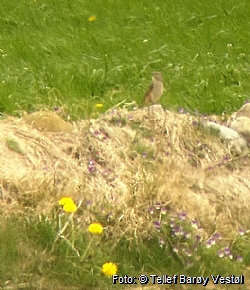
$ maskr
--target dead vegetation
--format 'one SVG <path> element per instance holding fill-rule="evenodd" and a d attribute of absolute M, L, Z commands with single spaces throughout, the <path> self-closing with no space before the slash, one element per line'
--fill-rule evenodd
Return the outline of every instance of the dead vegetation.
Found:
<path fill-rule="evenodd" d="M 249 159 L 248 154 L 236 155 L 226 143 L 222 143 L 218 136 L 203 129 L 199 118 L 186 114 L 180 114 L 166 111 L 159 104 L 150 107 L 129 111 L 125 109 L 114 108 L 98 118 L 75 123 L 73 132 L 48 132 L 49 130 L 38 131 L 21 119 L 8 119 L 0 121 L 0 176 L 1 212 L 6 215 L 11 212 L 24 211 L 47 214 L 62 196 L 70 196 L 77 202 L 82 200 L 85 208 L 91 206 L 104 215 L 112 215 L 117 233 L 125 233 L 130 236 L 147 234 L 150 229 L 148 218 L 148 207 L 158 202 L 168 207 L 169 211 L 186 212 L 190 218 L 196 218 L 205 230 L 208 236 L 217 231 L 228 237 L 240 228 L 246 229 L 250 219 L 248 214 L 250 202 Z M 95 218 L 92 212 L 84 215 L 85 223 Z"/>

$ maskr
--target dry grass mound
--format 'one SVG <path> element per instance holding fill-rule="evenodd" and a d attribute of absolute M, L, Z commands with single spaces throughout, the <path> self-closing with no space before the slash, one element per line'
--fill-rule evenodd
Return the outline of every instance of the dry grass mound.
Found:
<path fill-rule="evenodd" d="M 30 114 L 26 114 L 23 118 L 23 120 L 33 128 L 34 128 L 40 131 L 47 132 L 63 132 L 68 133 L 72 132 L 73 128 L 73 126 L 69 123 L 65 121 L 57 115 L 54 113 L 50 111 L 39 111 L 41 112 L 37 112 Z"/>
<path fill-rule="evenodd" d="M 165 110 L 159 105 L 133 110 L 114 108 L 98 118 L 76 123 L 72 132 L 40 132 L 21 119 L 9 119 L 0 121 L 0 177 L 1 211 L 5 214 L 15 211 L 48 214 L 61 196 L 69 196 L 80 202 L 85 211 L 84 218 L 85 223 L 95 219 L 100 215 L 112 218 L 117 232 L 129 235 L 147 235 L 151 228 L 149 220 L 148 208 L 158 202 L 167 207 L 170 212 L 186 212 L 190 218 L 197 219 L 209 235 L 216 231 L 229 236 L 240 228 L 247 229 L 250 219 L 248 214 L 250 203 L 249 159 L 247 154 L 235 156 L 226 143 L 222 143 L 216 134 L 206 131 L 196 117 L 186 114 L 178 114 Z"/>

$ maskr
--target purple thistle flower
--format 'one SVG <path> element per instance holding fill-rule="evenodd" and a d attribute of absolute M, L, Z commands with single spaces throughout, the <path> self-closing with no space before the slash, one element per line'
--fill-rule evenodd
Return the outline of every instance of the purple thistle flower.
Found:
<path fill-rule="evenodd" d="M 240 228 L 239 233 L 242 237 L 245 233 L 246 232 L 242 229 L 241 230 Z"/>
<path fill-rule="evenodd" d="M 149 207 L 148 210 L 149 214 L 154 214 L 154 208 L 153 207 Z"/>
<path fill-rule="evenodd" d="M 96 171 L 96 166 L 95 162 L 91 159 L 89 160 L 88 169 L 89 173 L 92 173 Z"/>
<path fill-rule="evenodd" d="M 183 236 L 185 232 L 184 231 L 182 227 L 177 226 L 173 228 L 173 233 L 174 231 L 175 236 Z"/>
<path fill-rule="evenodd" d="M 224 248 L 224 253 L 227 257 L 228 256 L 231 254 L 230 249 L 231 248 L 228 247 Z"/>
<path fill-rule="evenodd" d="M 191 237 L 191 233 L 189 232 L 184 232 L 184 235 L 186 239 L 189 239 Z"/>
<path fill-rule="evenodd" d="M 159 238 L 159 243 L 160 247 L 164 247 L 162 246 L 165 244 L 165 240 L 163 238 Z"/>
<path fill-rule="evenodd" d="M 218 252 L 218 256 L 221 258 L 225 257 L 224 256 L 224 250 L 219 250 Z"/>
<path fill-rule="evenodd" d="M 222 237 L 223 236 L 219 233 L 215 233 L 213 236 L 214 239 L 217 240 L 221 239 Z"/>
<path fill-rule="evenodd" d="M 239 255 L 236 255 L 235 257 L 236 261 L 243 262 L 243 257 Z"/>
<path fill-rule="evenodd" d="M 167 209 L 164 205 L 161 209 L 161 214 L 165 215 L 167 213 Z"/>
<path fill-rule="evenodd" d="M 229 159 L 229 155 L 228 157 L 227 155 L 223 157 L 224 162 L 225 161 L 228 161 Z"/>
<path fill-rule="evenodd" d="M 191 255 L 192 257 L 192 253 L 190 249 L 185 249 L 184 252 L 186 255 L 190 257 Z"/>
<path fill-rule="evenodd" d="M 177 225 L 176 224 L 172 219 L 169 224 L 171 228 L 173 228 Z"/>
<path fill-rule="evenodd" d="M 215 244 L 215 240 L 212 238 L 210 238 L 206 243 L 206 247 L 209 248 L 213 245 Z"/>
<path fill-rule="evenodd" d="M 176 226 L 172 229 L 172 231 L 174 235 L 174 236 L 178 236 L 179 232 L 179 228 L 180 227 Z"/>
<path fill-rule="evenodd" d="M 156 221 L 155 220 L 154 225 L 157 231 L 158 229 L 158 232 L 161 228 L 161 222 L 160 221 Z"/>
<path fill-rule="evenodd" d="M 179 106 L 178 110 L 180 114 L 181 114 L 185 113 L 184 108 L 180 107 Z"/>
<path fill-rule="evenodd" d="M 187 213 L 183 212 L 179 213 L 178 212 L 178 216 L 180 220 L 185 220 L 187 217 Z"/>
<path fill-rule="evenodd" d="M 158 202 L 155 204 L 155 208 L 158 209 L 162 208 L 161 207 L 161 203 L 159 202 Z"/>
<path fill-rule="evenodd" d="M 179 248 L 177 246 L 173 246 L 173 252 L 178 253 L 179 252 Z"/>
<path fill-rule="evenodd" d="M 198 229 L 198 222 L 195 220 L 191 220 L 191 224 L 193 228 Z"/>

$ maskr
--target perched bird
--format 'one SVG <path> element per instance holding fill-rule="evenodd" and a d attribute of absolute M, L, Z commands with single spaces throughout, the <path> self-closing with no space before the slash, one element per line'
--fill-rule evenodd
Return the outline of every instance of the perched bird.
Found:
<path fill-rule="evenodd" d="M 153 104 L 157 102 L 160 98 L 163 93 L 164 88 L 162 74 L 159 72 L 153 72 L 152 75 L 152 80 L 151 84 L 148 89 L 148 90 L 145 95 L 143 101 L 144 104 Z"/>

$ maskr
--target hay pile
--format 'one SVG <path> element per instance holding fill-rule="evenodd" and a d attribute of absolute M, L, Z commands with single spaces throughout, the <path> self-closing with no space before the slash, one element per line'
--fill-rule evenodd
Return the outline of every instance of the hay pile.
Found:
<path fill-rule="evenodd" d="M 165 110 L 159 105 L 133 110 L 114 108 L 98 118 L 76 123 L 72 132 L 48 132 L 49 130 L 38 131 L 22 119 L 9 119 L 0 121 L 0 180 L 1 208 L 2 214 L 19 211 L 47 214 L 62 196 L 71 196 L 76 202 L 83 201 L 84 222 L 103 216 L 112 216 L 116 229 L 127 234 L 147 233 L 151 229 L 149 225 L 148 208 L 158 202 L 167 206 L 170 212 L 186 212 L 190 218 L 197 219 L 210 236 L 215 230 L 227 236 L 241 228 L 247 229 L 250 219 L 248 214 L 250 203 L 249 159 L 247 154 L 236 155 L 227 143 L 223 143 L 216 134 L 206 131 L 196 117 L 186 114 L 178 114 Z"/>

